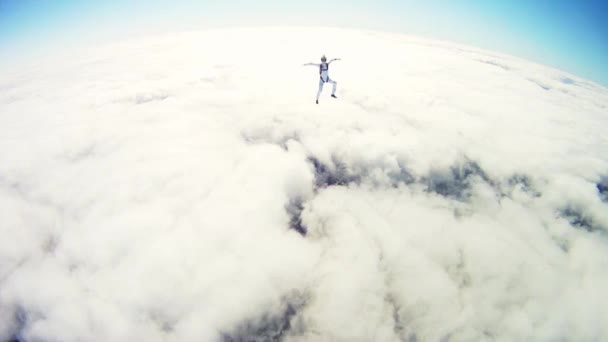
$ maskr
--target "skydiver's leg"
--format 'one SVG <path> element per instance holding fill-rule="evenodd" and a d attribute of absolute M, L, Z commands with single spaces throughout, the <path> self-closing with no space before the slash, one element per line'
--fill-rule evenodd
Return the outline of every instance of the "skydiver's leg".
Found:
<path fill-rule="evenodd" d="M 333 87 L 332 90 L 332 95 L 335 95 L 337 86 L 337 82 L 333 80 L 330 79 L 329 82 L 331 82 Z"/>
<path fill-rule="evenodd" d="M 319 86 L 317 95 L 316 99 L 318 102 L 321 93 L 322 93 L 324 82 L 321 80 L 319 80 Z"/>

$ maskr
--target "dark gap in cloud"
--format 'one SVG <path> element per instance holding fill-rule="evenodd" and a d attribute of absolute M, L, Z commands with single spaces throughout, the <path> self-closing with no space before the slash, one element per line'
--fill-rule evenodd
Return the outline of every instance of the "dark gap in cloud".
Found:
<path fill-rule="evenodd" d="M 17 195 L 19 195 L 19 197 L 25 197 L 29 190 L 27 186 L 22 182 L 21 182 L 17 179 L 12 179 L 1 174 L 0 175 L 0 186 Z"/>
<path fill-rule="evenodd" d="M 559 79 L 561 83 L 571 85 L 573 85 L 577 83 L 573 80 L 567 77 L 562 77 Z"/>
<path fill-rule="evenodd" d="M 332 186 L 346 186 L 350 184 L 359 184 L 373 171 L 382 167 L 375 165 L 360 165 L 357 167 L 350 166 L 336 157 L 332 157 L 331 163 L 325 163 L 313 156 L 307 159 L 313 167 L 315 176 L 315 184 L 317 188 L 324 188 Z M 269 132 L 259 133 L 241 132 L 241 136 L 244 142 L 248 144 L 271 144 L 276 145 L 288 152 L 288 145 L 290 141 L 301 141 L 297 131 L 293 131 L 278 137 L 273 137 Z M 398 187 L 400 183 L 408 185 L 416 182 L 416 177 L 401 163 L 399 163 L 399 170 L 395 171 L 391 170 L 386 173 L 393 187 Z"/>
<path fill-rule="evenodd" d="M 510 177 L 507 181 L 508 186 L 512 188 L 518 186 L 519 186 L 521 190 L 530 195 L 534 197 L 540 197 L 541 193 L 535 189 L 532 179 L 528 176 L 524 174 L 515 174 Z"/>
<path fill-rule="evenodd" d="M 288 151 L 288 142 L 292 140 L 295 141 L 299 142 L 300 141 L 300 137 L 298 136 L 297 132 L 293 132 L 291 135 L 285 136 L 280 139 L 277 143 L 283 150 Z"/>
<path fill-rule="evenodd" d="M 603 230 L 598 226 L 594 222 L 593 218 L 586 214 L 581 210 L 579 210 L 572 206 L 568 206 L 560 210 L 559 213 L 560 216 L 568 221 L 573 227 L 577 228 L 582 229 L 590 233 Z"/>
<path fill-rule="evenodd" d="M 385 303 L 391 308 L 392 312 L 393 327 L 393 331 L 395 335 L 399 337 L 399 341 L 417 341 L 417 335 L 413 332 L 409 332 L 406 326 L 403 324 L 400 313 L 400 306 L 393 296 L 390 293 L 385 296 Z"/>
<path fill-rule="evenodd" d="M 308 160 L 313 166 L 315 175 L 315 183 L 317 188 L 323 188 L 331 186 L 347 186 L 351 184 L 360 184 L 367 179 L 373 182 L 374 178 L 369 176 L 378 170 L 383 171 L 381 166 L 375 165 L 366 165 L 350 166 L 345 163 L 334 156 L 330 165 L 322 162 L 314 157 L 309 157 Z M 403 164 L 399 163 L 399 170 L 394 171 L 392 170 L 386 173 L 390 182 L 389 186 L 396 187 L 400 184 L 404 184 L 408 185 L 416 182 L 416 178 Z"/>
<path fill-rule="evenodd" d="M 393 184 L 393 187 L 397 187 L 398 185 L 402 183 L 407 185 L 412 184 L 416 182 L 416 179 L 408 169 L 401 163 L 399 163 L 399 171 L 397 172 L 391 172 L 390 171 L 389 176 Z"/>
<path fill-rule="evenodd" d="M 537 83 L 539 87 L 540 87 L 544 90 L 548 91 L 552 89 L 552 88 L 543 84 Z"/>
<path fill-rule="evenodd" d="M 565 253 L 568 254 L 571 246 L 569 241 L 566 239 L 559 237 L 553 236 L 552 239 L 560 250 Z"/>
<path fill-rule="evenodd" d="M 465 157 L 462 161 L 456 163 L 447 169 L 439 169 L 431 171 L 429 175 L 418 177 L 414 175 L 403 165 L 399 163 L 399 170 L 386 172 L 392 187 L 397 187 L 401 184 L 409 185 L 415 183 L 426 185 L 426 191 L 435 193 L 445 197 L 462 201 L 468 200 L 471 195 L 471 189 L 475 181 L 484 182 L 493 188 L 498 198 L 507 196 L 516 186 L 533 197 L 540 197 L 541 193 L 537 191 L 531 178 L 524 174 L 515 174 L 506 180 L 506 184 L 491 179 L 478 163 Z M 372 164 L 359 167 L 350 167 L 345 163 L 333 156 L 331 164 L 325 163 L 314 157 L 307 158 L 314 170 L 316 188 L 324 188 L 332 186 L 347 186 L 353 184 L 360 184 L 367 179 L 374 169 Z M 465 215 L 467 213 L 456 213 L 457 217 L 461 214 Z"/>
<path fill-rule="evenodd" d="M 23 332 L 26 328 L 28 323 L 29 318 L 27 313 L 24 308 L 18 307 L 14 314 L 14 321 L 12 325 L 14 325 L 14 330 L 11 334 L 10 339 L 9 337 L 8 342 L 20 342 L 25 340 L 23 336 Z"/>
<path fill-rule="evenodd" d="M 256 318 L 248 320 L 238 325 L 232 332 L 222 333 L 221 342 L 269 342 L 282 341 L 289 335 L 301 335 L 304 331 L 304 324 L 296 316 L 305 306 L 307 300 L 305 296 L 299 293 L 295 293 L 290 296 L 283 299 L 281 307 L 275 312 L 267 312 Z"/>
<path fill-rule="evenodd" d="M 459 219 L 466 217 L 468 217 L 472 215 L 474 211 L 472 209 L 468 208 L 454 208 L 453 210 L 453 214 L 454 218 Z"/>
<path fill-rule="evenodd" d="M 456 263 L 452 265 L 450 265 L 446 268 L 446 272 L 452 280 L 458 287 L 459 289 L 463 289 L 471 286 L 472 282 L 471 276 L 466 272 L 466 267 L 464 254 L 463 249 L 459 249 L 459 257 Z"/>
<path fill-rule="evenodd" d="M 165 333 L 173 333 L 175 325 L 177 321 L 168 317 L 165 313 L 157 311 L 153 311 L 148 314 L 149 318 L 157 328 L 159 330 Z"/>
<path fill-rule="evenodd" d="M 433 192 L 445 197 L 461 200 L 467 200 L 470 196 L 471 180 L 476 177 L 494 186 L 494 183 L 481 168 L 477 163 L 466 158 L 464 162 L 451 166 L 449 170 L 440 170 L 432 171 L 428 177 L 423 177 L 422 181 L 426 183 L 428 192 Z"/>
<path fill-rule="evenodd" d="M 496 334 L 489 330 L 485 329 L 482 332 L 484 336 L 485 337 L 491 340 L 494 340 L 496 338 Z"/>
<path fill-rule="evenodd" d="M 290 199 L 290 200 L 286 206 L 286 210 L 290 218 L 289 225 L 290 229 L 293 229 L 303 236 L 306 236 L 308 229 L 302 222 L 301 214 L 304 208 L 303 202 L 300 197 Z"/>
<path fill-rule="evenodd" d="M 508 66 L 492 60 L 476 60 L 482 63 L 498 67 L 502 69 L 508 71 L 512 69 Z"/>
<path fill-rule="evenodd" d="M 245 143 L 250 144 L 255 144 L 263 142 L 266 142 L 262 139 L 261 139 L 258 137 L 250 135 L 244 132 L 242 132 L 241 135 L 242 138 Z"/>
<path fill-rule="evenodd" d="M 68 266 L 68 272 L 73 273 L 79 270 L 81 266 L 73 262 L 70 262 Z"/>
<path fill-rule="evenodd" d="M 312 156 L 308 158 L 314 169 L 316 188 L 324 188 L 332 186 L 344 186 L 353 183 L 360 183 L 361 177 L 357 175 L 350 175 L 345 164 L 337 159 L 333 158 L 334 167 L 327 165 Z"/>
<path fill-rule="evenodd" d="M 600 181 L 596 184 L 596 188 L 597 188 L 600 197 L 603 202 L 608 202 L 608 177 L 601 177 Z"/>
<path fill-rule="evenodd" d="M 55 251 L 59 242 L 57 237 L 52 235 L 46 238 L 42 245 L 42 251 L 46 254 L 54 254 Z"/>
<path fill-rule="evenodd" d="M 546 91 L 548 91 L 552 89 L 551 87 L 539 81 L 532 79 L 528 78 L 530 79 L 527 80 L 535 84 L 541 88 Z"/>
<path fill-rule="evenodd" d="M 135 104 L 142 104 L 150 102 L 158 101 L 162 101 L 168 98 L 169 96 L 168 94 L 164 93 L 140 93 L 135 96 L 134 101 Z"/>

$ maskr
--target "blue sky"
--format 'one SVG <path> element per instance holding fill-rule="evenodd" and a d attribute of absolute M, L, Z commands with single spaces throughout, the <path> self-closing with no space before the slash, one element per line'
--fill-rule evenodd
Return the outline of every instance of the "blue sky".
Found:
<path fill-rule="evenodd" d="M 502 1 L 480 0 L 384 0 L 368 1 L 354 0 L 308 1 L 268 0 L 246 1 L 231 0 L 185 1 L 151 0 L 144 1 L 90 0 L 0 0 L 0 58 L 19 58 L 28 54 L 41 56 L 70 45 L 99 42 L 167 31 L 215 27 L 248 26 L 282 26 L 286 25 L 309 26 L 321 25 L 403 32 L 458 42 L 507 53 L 561 69 L 608 86 L 608 0 L 506 0 Z"/>

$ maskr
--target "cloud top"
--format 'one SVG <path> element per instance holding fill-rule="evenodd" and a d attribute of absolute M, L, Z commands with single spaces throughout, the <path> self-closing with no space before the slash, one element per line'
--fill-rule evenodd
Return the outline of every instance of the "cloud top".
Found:
<path fill-rule="evenodd" d="M 608 90 L 585 80 L 518 59 L 472 48 L 386 33 L 322 29 L 237 29 L 186 33 L 102 47 L 67 58 L 45 61 L 11 72 L 0 81 L 0 212 L 0 339 L 27 341 L 244 341 L 597 340 L 608 338 L 608 305 L 602 293 L 608 286 L 607 202 L 608 146 L 603 129 L 607 122 Z M 338 101 L 324 94 L 319 105 L 314 104 L 319 71 L 300 66 L 325 54 L 343 59 L 331 65 L 330 76 L 338 82 Z"/>

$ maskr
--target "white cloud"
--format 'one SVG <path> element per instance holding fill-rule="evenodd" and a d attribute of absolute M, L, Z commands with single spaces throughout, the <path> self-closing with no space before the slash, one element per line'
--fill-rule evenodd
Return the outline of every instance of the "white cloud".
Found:
<path fill-rule="evenodd" d="M 319 29 L 241 29 L 186 33 L 112 45 L 59 60 L 48 60 L 16 71 L 0 82 L 0 213 L 0 339 L 60 341 L 99 340 L 213 340 L 238 341 L 249 338 L 298 341 L 491 340 L 591 340 L 608 338 L 608 303 L 601 296 L 608 285 L 607 205 L 605 197 L 608 143 L 602 132 L 606 122 L 607 90 L 585 80 L 515 58 L 469 48 L 391 34 Z M 344 58 L 331 66 L 330 75 L 338 81 L 338 101 L 323 94 L 320 105 L 314 105 L 318 70 L 300 64 L 315 61 L 322 54 Z"/>

